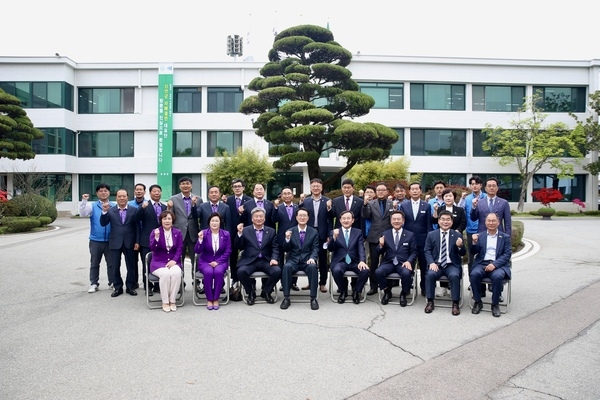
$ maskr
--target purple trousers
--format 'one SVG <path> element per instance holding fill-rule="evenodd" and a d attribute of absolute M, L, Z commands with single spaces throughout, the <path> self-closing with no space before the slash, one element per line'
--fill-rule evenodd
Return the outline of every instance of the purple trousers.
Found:
<path fill-rule="evenodd" d="M 200 263 L 198 267 L 199 271 L 204 275 L 203 282 L 205 290 L 205 294 L 208 301 L 215 301 L 219 300 L 224 284 L 224 276 L 227 269 L 227 264 L 220 264 L 213 268 L 213 267 L 208 264 Z"/>

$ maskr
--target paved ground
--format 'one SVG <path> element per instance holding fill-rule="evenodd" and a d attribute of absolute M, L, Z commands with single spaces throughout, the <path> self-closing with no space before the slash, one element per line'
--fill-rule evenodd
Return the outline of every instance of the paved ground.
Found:
<path fill-rule="evenodd" d="M 438 308 L 430 315 L 423 314 L 424 299 L 420 296 L 412 307 L 400 308 L 396 302 L 381 307 L 374 296 L 362 305 L 332 303 L 328 295 L 320 295 L 321 310 L 311 311 L 308 304 L 293 303 L 287 311 L 279 310 L 279 304 L 250 306 L 234 302 L 214 312 L 192 304 L 192 291 L 186 291 L 186 305 L 173 314 L 147 308 L 144 296 L 110 298 L 104 266 L 101 273 L 101 291 L 88 295 L 89 255 L 87 248 L 88 221 L 62 218 L 53 223 L 60 229 L 48 232 L 0 236 L 0 294 L 3 306 L 0 311 L 0 399 L 179 399 L 183 398 L 308 399 L 600 399 L 600 306 L 597 294 L 600 289 L 600 270 L 597 239 L 599 219 L 525 220 L 526 250 L 513 261 L 513 302 L 508 313 L 494 319 L 488 311 L 472 316 L 466 301 L 460 316 L 452 317 L 448 308 Z"/>

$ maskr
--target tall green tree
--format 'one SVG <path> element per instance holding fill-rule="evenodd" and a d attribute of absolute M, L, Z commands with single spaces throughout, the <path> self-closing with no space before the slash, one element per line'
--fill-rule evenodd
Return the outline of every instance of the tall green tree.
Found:
<path fill-rule="evenodd" d="M 586 138 L 585 148 L 587 152 L 600 152 L 600 124 L 598 120 L 600 113 L 600 91 L 596 91 L 595 93 L 589 95 L 590 103 L 589 101 L 589 106 L 593 113 L 583 122 L 578 119 L 574 114 L 571 114 L 575 119 L 580 127 L 584 130 Z M 593 175 L 598 175 L 600 172 L 600 162 L 597 158 L 583 167 Z"/>
<path fill-rule="evenodd" d="M 44 136 L 43 132 L 35 127 L 22 107 L 20 100 L 16 97 L 7 93 L 0 89 L 0 158 L 5 157 L 11 159 L 20 159 L 25 160 L 32 159 L 36 156 L 32 149 L 31 144 L 32 140 L 43 138 Z"/>
<path fill-rule="evenodd" d="M 242 179 L 246 184 L 245 193 L 251 196 L 255 183 L 261 183 L 266 184 L 274 179 L 275 170 L 269 161 L 267 155 L 261 155 L 258 150 L 249 148 L 244 149 L 240 147 L 235 154 L 231 155 L 225 153 L 221 156 L 216 158 L 214 162 L 208 166 L 207 181 L 209 185 L 216 185 L 226 194 L 232 194 L 231 184 L 233 179 Z"/>
<path fill-rule="evenodd" d="M 584 155 L 582 151 L 585 143 L 585 135 L 580 126 L 572 130 L 565 124 L 561 122 L 549 124 L 544 124 L 547 114 L 543 114 L 543 109 L 539 107 L 540 101 L 538 94 L 526 99 L 523 105 L 518 111 L 516 119 L 509 122 L 510 128 L 493 127 L 488 123 L 483 131 L 488 136 L 482 146 L 484 150 L 491 151 L 493 156 L 499 158 L 499 163 L 503 166 L 516 163 L 521 180 L 521 189 L 519 198 L 518 211 L 522 212 L 527 193 L 527 188 L 533 177 L 543 166 L 548 166 L 557 171 L 559 178 L 573 177 L 574 163 L 582 159 Z"/>
<path fill-rule="evenodd" d="M 410 180 L 410 175 L 409 171 L 410 167 L 410 160 L 406 157 L 401 157 L 396 160 L 383 162 L 372 161 L 363 163 L 354 167 L 351 171 L 348 172 L 348 177 L 353 180 L 357 189 L 364 189 L 366 185 L 376 181 L 395 180 Z"/>
<path fill-rule="evenodd" d="M 307 163 L 310 178 L 323 178 L 319 160 L 322 152 L 334 150 L 347 159 L 346 166 L 323 182 L 326 189 L 355 165 L 367 161 L 385 160 L 390 154 L 390 150 L 399 137 L 394 130 L 378 123 L 361 123 L 349 120 L 367 114 L 375 103 L 372 97 L 360 92 L 357 83 L 351 78 L 352 74 L 346 67 L 350 64 L 352 57 L 351 53 L 334 41 L 334 36 L 327 28 L 311 25 L 300 25 L 284 30 L 275 37 L 273 46 L 269 53 L 269 60 L 260 71 L 261 76 L 250 81 L 249 89 L 259 93 L 245 99 L 240 106 L 240 112 L 247 114 L 260 114 L 253 125 L 257 134 L 271 144 L 270 155 L 280 158 L 272 164 L 279 169 L 288 170 L 297 163 Z"/>

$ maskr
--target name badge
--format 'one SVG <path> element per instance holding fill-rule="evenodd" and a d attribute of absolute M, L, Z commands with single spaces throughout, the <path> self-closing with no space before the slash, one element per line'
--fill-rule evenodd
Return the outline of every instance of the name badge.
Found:
<path fill-rule="evenodd" d="M 406 242 L 402 244 L 404 245 L 402 246 L 407 246 L 410 244 Z"/>
<path fill-rule="evenodd" d="M 421 210 L 420 213 L 425 214 L 425 211 L 423 210 Z"/>

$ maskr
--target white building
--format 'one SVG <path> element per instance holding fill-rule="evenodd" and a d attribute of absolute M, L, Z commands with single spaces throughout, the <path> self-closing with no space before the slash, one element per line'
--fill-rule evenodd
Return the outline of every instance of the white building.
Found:
<path fill-rule="evenodd" d="M 481 131 L 487 123 L 508 128 L 525 96 L 531 96 L 537 88 L 543 90 L 545 99 L 562 98 L 562 103 L 546 104 L 547 123 L 562 121 L 573 128 L 575 121 L 566 111 L 572 111 L 582 120 L 588 116 L 588 95 L 600 89 L 600 60 L 579 61 L 520 60 L 360 56 L 355 57 L 349 67 L 362 90 L 376 98 L 376 106 L 360 120 L 380 123 L 398 130 L 401 138 L 392 150 L 392 157 L 409 156 L 411 173 L 424 173 L 425 188 L 438 178 L 450 183 L 467 185 L 470 175 L 495 176 L 501 180 L 500 196 L 508 199 L 515 209 L 521 184 L 514 166 L 502 167 L 481 149 Z M 60 211 L 78 214 L 77 204 L 83 193 L 93 194 L 98 183 L 107 181 L 115 191 L 119 186 L 131 189 L 138 181 L 149 186 L 157 181 L 158 123 L 158 63 L 77 63 L 65 57 L 0 57 L 0 88 L 19 97 L 34 125 L 46 132 L 46 137 L 34 146 L 37 156 L 29 161 L 0 159 L 0 185 L 13 195 L 19 192 L 13 181 L 14 171 L 49 173 L 53 181 L 72 180 L 72 198 L 58 205 Z M 263 63 L 230 61 L 217 63 L 173 63 L 174 92 L 172 186 L 177 192 L 177 178 L 188 175 L 193 178 L 195 192 L 206 198 L 206 166 L 212 162 L 217 147 L 232 151 L 240 146 L 257 148 L 266 153 L 269 145 L 252 131 L 252 117 L 236 112 L 242 99 L 256 93 L 246 89 L 249 82 L 258 75 Z M 539 187 L 558 187 L 568 199 L 578 198 L 585 201 L 588 209 L 596 209 L 598 180 L 577 164 L 574 179 L 556 180 L 551 169 L 543 169 L 528 189 L 528 193 Z M 280 174 L 270 190 L 271 197 L 283 185 L 293 186 L 298 193 L 309 188 L 306 168 L 299 164 L 289 172 Z M 323 171 L 332 173 L 346 164 L 334 153 L 324 156 L 321 162 Z M 575 211 L 576 206 L 568 201 L 555 205 L 559 209 Z M 538 209 L 540 204 L 527 196 L 526 210 Z M 596 154 L 587 156 L 584 164 L 591 160 Z"/>

